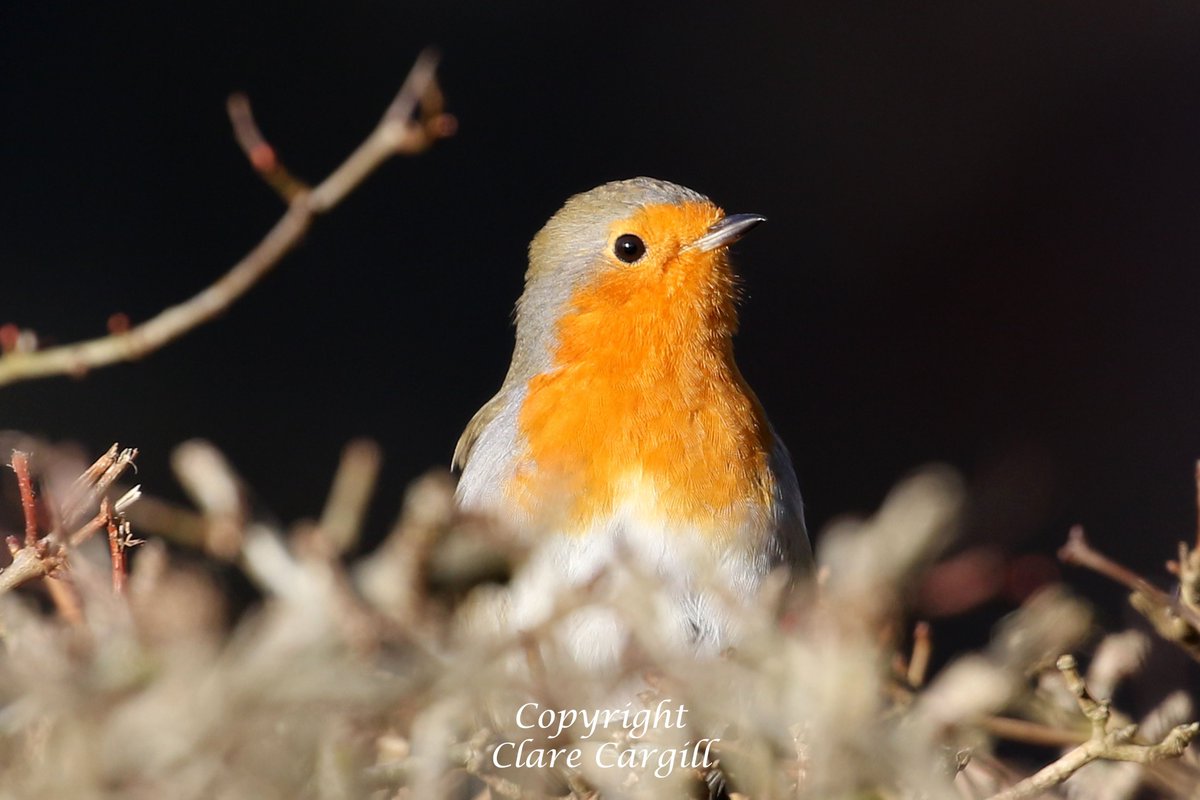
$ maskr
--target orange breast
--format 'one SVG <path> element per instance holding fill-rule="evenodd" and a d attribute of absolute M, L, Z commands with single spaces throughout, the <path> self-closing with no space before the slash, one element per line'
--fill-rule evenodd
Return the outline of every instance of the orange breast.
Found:
<path fill-rule="evenodd" d="M 569 311 L 558 321 L 554 369 L 531 379 L 518 421 L 528 456 L 509 490 L 514 499 L 535 515 L 549 513 L 560 515 L 551 524 L 560 529 L 580 531 L 619 511 L 698 530 L 721 539 L 765 511 L 775 488 L 768 466 L 771 439 L 764 413 L 734 364 L 730 337 L 736 324 L 733 281 L 723 253 L 686 252 L 643 268 L 613 269 L 574 295 Z M 657 219 L 652 208 L 641 226 L 680 225 L 676 218 Z M 709 217 L 688 222 L 701 232 Z"/>

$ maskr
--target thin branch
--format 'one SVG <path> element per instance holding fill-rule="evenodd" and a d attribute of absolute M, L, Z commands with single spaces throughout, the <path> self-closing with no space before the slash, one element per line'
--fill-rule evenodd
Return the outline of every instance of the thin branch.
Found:
<path fill-rule="evenodd" d="M 287 211 L 255 248 L 218 280 L 188 300 L 167 309 L 129 330 L 82 342 L 31 352 L 14 351 L 0 356 L 0 385 L 52 375 L 81 375 L 94 368 L 137 359 L 155 351 L 220 314 L 241 297 L 297 245 L 318 214 L 330 211 L 382 163 L 395 154 L 414 154 L 429 148 L 436 140 L 454 133 L 455 120 L 441 111 L 441 94 L 435 79 L 436 56 L 428 50 L 418 58 L 396 98 L 372 133 L 338 168 L 310 192 L 299 189 L 290 197 Z M 235 131 L 247 132 L 248 103 L 243 109 L 235 101 L 233 111 L 244 116 L 233 119 Z M 261 148 L 256 162 L 253 148 L 258 142 L 251 136 L 240 144 L 251 143 L 250 157 L 257 170 L 265 160 Z M 419 105 L 425 107 L 420 119 L 412 119 Z"/>
<path fill-rule="evenodd" d="M 120 449 L 116 443 L 74 482 L 61 510 L 61 525 L 72 526 L 78 522 L 81 516 L 91 510 L 97 502 L 120 476 L 132 465 L 138 454 L 138 450 L 134 448 Z"/>
<path fill-rule="evenodd" d="M 39 538 L 37 524 L 35 498 L 29 470 L 28 454 L 14 449 L 11 458 L 11 466 L 17 477 L 25 528 L 25 546 L 34 546 Z"/>
<path fill-rule="evenodd" d="M 264 137 L 254 118 L 249 99 L 244 93 L 236 93 L 227 100 L 227 109 L 236 140 L 253 167 L 270 187 L 275 190 L 286 203 L 290 204 L 298 195 L 309 190 L 309 186 L 291 174 L 281 162 L 274 147 Z"/>
<path fill-rule="evenodd" d="M 92 534 L 94 534 L 108 523 L 108 509 L 102 509 L 81 528 L 71 535 L 71 547 L 78 547 L 91 538 Z"/>
<path fill-rule="evenodd" d="M 429 148 L 437 139 L 452 135 L 455 129 L 454 118 L 442 112 L 442 95 L 436 83 L 435 73 L 438 57 L 434 50 L 426 50 L 418 57 L 400 90 L 369 137 L 308 196 L 307 203 L 313 213 L 322 213 L 336 206 L 384 161 L 396 154 L 415 154 Z M 413 120 L 413 115 L 422 103 L 425 109 L 420 120 Z"/>
<path fill-rule="evenodd" d="M 117 459 L 119 451 L 119 443 L 115 443 L 74 481 L 68 493 L 67 500 L 64 504 L 64 513 L 68 504 L 72 502 L 97 482 Z"/>
<path fill-rule="evenodd" d="M 1142 595 L 1155 604 L 1170 610 L 1185 620 L 1194 628 L 1200 631 L 1200 614 L 1186 606 L 1176 602 L 1174 598 L 1125 566 L 1113 561 L 1091 547 L 1087 541 L 1082 526 L 1077 525 L 1071 528 L 1067 542 L 1058 552 L 1059 559 L 1066 563 L 1082 566 L 1105 576 Z"/>
<path fill-rule="evenodd" d="M 1035 774 L 992 796 L 989 800 L 1022 800 L 1036 796 L 1064 782 L 1084 766 L 1096 760 L 1123 761 L 1148 764 L 1181 756 L 1188 745 L 1200 732 L 1200 722 L 1174 727 L 1160 742 L 1153 744 L 1140 744 L 1133 741 L 1138 729 L 1137 725 L 1126 725 L 1111 731 L 1107 730 L 1110 714 L 1108 701 L 1099 701 L 1091 696 L 1072 656 L 1064 655 L 1058 659 L 1057 666 L 1068 687 L 1075 696 L 1081 710 L 1092 724 L 1092 734 L 1090 738 Z"/>

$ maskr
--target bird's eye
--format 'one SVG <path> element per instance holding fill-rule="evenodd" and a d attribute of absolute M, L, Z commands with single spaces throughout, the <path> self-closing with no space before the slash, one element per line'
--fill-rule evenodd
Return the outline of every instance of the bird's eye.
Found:
<path fill-rule="evenodd" d="M 636 262 L 643 257 L 646 251 L 645 243 L 637 236 L 633 234 L 623 234 L 616 239 L 614 247 L 614 252 L 617 258 L 625 263 L 631 264 Z"/>

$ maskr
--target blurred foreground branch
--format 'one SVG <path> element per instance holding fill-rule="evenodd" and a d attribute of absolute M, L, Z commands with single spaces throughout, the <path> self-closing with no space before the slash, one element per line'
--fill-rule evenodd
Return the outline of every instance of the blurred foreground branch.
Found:
<path fill-rule="evenodd" d="M 1200 760 L 1185 749 L 1198 730 L 1186 693 L 1175 692 L 1138 722 L 1102 700 L 1142 666 L 1150 643 L 1140 632 L 1117 633 L 1088 648 L 1095 627 L 1087 606 L 1061 587 L 1044 587 L 1001 622 L 984 650 L 934 658 L 931 626 L 913 623 L 910 588 L 933 568 L 954 531 L 966 496 L 960 478 L 945 469 L 924 470 L 898 486 L 870 519 L 847 519 L 825 531 L 817 554 L 823 580 L 790 584 L 781 578 L 750 606 L 710 589 L 713 603 L 739 613 L 743 629 L 736 648 L 703 657 L 661 635 L 658 612 L 670 588 L 636 561 L 615 563 L 573 592 L 549 597 L 545 620 L 515 632 L 499 624 L 512 607 L 506 580 L 531 558 L 527 543 L 493 521 L 457 510 L 449 475 L 433 474 L 410 487 L 395 525 L 374 551 L 359 553 L 382 454 L 372 442 L 347 446 L 319 517 L 285 526 L 264 510 L 247 482 L 213 444 L 194 440 L 179 447 L 171 460 L 191 507 L 139 499 L 129 518 L 150 540 L 125 571 L 123 548 L 133 543 L 123 511 L 141 495 L 136 487 L 112 503 L 107 493 L 135 453 L 112 448 L 88 469 L 77 457 L 23 437 L 11 447 L 39 458 L 14 461 L 18 479 L 11 515 L 15 560 L 0 581 L 43 575 L 59 613 L 0 590 L 0 783 L 12 797 L 98 796 L 118 786 L 123 796 L 296 800 L 375 798 L 483 799 L 882 797 L 898 800 L 1020 800 L 1064 788 L 1090 800 L 1132 800 L 1141 785 L 1169 800 L 1194 800 Z M 604 675 L 581 668 L 562 647 L 561 631 L 577 614 L 609 614 L 630 632 L 620 662 Z M 1035 770 L 993 748 L 997 737 L 1057 749 Z M 231 620 L 228 572 L 240 569 L 258 600 Z M 200 554 L 167 551 L 157 533 L 217 559 L 198 570 Z M 1085 683 L 1070 658 L 1055 658 L 1084 647 L 1092 652 Z M 64 558 L 47 562 L 37 547 Z"/>
<path fill-rule="evenodd" d="M 443 99 L 435 77 L 436 55 L 430 50 L 420 54 L 401 89 L 374 130 L 348 158 L 318 185 L 310 189 L 285 170 L 254 122 L 247 99 L 239 94 L 230 99 L 229 110 L 236 138 L 256 170 L 288 203 L 287 210 L 256 247 L 219 279 L 194 296 L 129 329 L 87 341 L 40 350 L 15 350 L 0 357 L 0 385 L 58 374 L 81 375 L 94 368 L 142 358 L 218 315 L 240 298 L 297 245 L 318 214 L 330 211 L 382 163 L 395 154 L 415 154 L 429 148 L 437 139 L 453 134 L 455 119 L 443 112 Z"/>

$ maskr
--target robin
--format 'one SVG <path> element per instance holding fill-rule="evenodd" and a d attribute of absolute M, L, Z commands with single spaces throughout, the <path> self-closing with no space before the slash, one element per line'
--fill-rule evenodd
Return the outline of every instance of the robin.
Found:
<path fill-rule="evenodd" d="M 728 258 L 728 247 L 765 219 L 757 214 L 727 214 L 701 194 L 670 182 L 641 177 L 606 184 L 570 198 L 531 241 L 524 291 L 516 305 L 516 343 L 511 365 L 500 391 L 475 414 L 456 446 L 453 466 L 461 472 L 456 498 L 461 508 L 489 513 L 531 536 L 531 557 L 512 580 L 507 628 L 524 629 L 544 621 L 562 595 L 625 563 L 653 576 L 664 590 L 653 606 L 664 623 L 663 635 L 702 650 L 720 650 L 735 637 L 737 611 L 729 603 L 750 600 L 769 571 L 778 565 L 801 570 L 812 562 L 798 485 L 788 454 L 735 363 L 731 342 L 737 326 L 737 282 Z M 619 658 L 629 634 L 613 611 L 595 607 L 575 612 L 565 621 L 567 649 L 581 662 L 602 665 Z"/>

